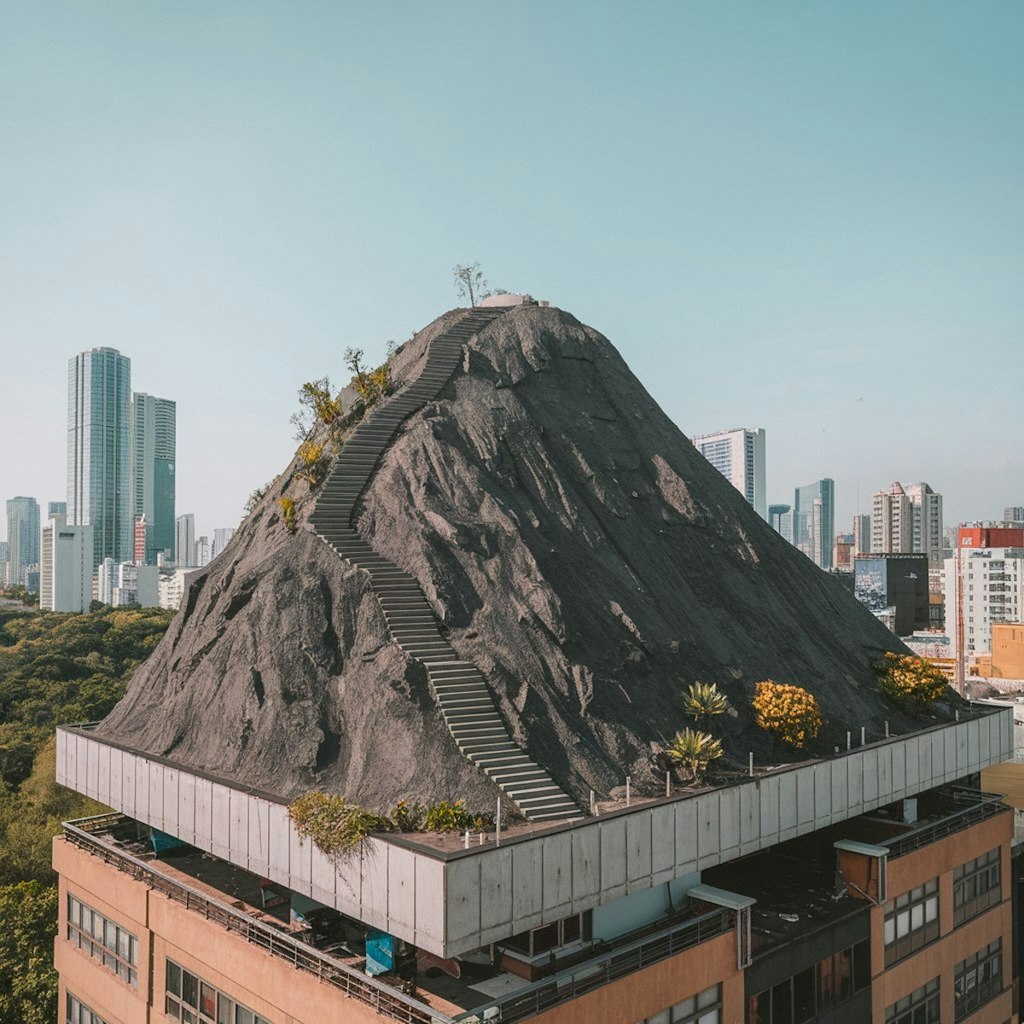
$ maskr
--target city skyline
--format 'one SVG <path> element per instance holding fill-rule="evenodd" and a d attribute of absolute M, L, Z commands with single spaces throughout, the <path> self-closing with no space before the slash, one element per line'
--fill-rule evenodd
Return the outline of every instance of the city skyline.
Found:
<path fill-rule="evenodd" d="M 964 408 L 1011 406 L 1013 373 L 961 374 L 964 359 L 981 346 L 993 365 L 1017 366 L 1024 313 L 1024 212 L 1017 201 L 1023 153 L 1024 11 L 994 6 L 963 8 L 913 4 L 836 10 L 747 6 L 742 16 L 690 6 L 659 10 L 644 20 L 609 7 L 595 20 L 529 3 L 503 27 L 506 45 L 482 60 L 475 32 L 451 6 L 406 12 L 399 41 L 384 13 L 313 9 L 301 21 L 268 7 L 251 16 L 130 9 L 112 19 L 71 7 L 51 21 L 29 7 L 9 11 L 0 53 L 5 158 L 0 167 L 6 229 L 0 247 L 0 336 L 13 354 L 0 433 L 18 438 L 25 423 L 39 424 L 29 450 L 7 445 L 0 456 L 0 489 L 61 498 L 62 402 L 49 386 L 70 354 L 96 344 L 131 353 L 138 380 L 178 401 L 178 503 L 211 523 L 237 522 L 247 495 L 283 470 L 294 450 L 289 421 L 301 383 L 326 374 L 340 382 L 345 347 L 360 346 L 372 361 L 455 302 L 451 265 L 479 259 L 491 284 L 547 298 L 607 335 L 671 418 L 689 435 L 743 422 L 765 427 L 769 441 L 767 500 L 785 502 L 795 481 L 833 477 L 841 524 L 892 479 L 927 479 L 945 494 L 947 520 L 992 518 L 1021 500 L 1024 454 L 1011 446 L 992 452 L 990 416 L 955 417 L 935 398 L 945 381 Z M 481 135 L 498 128 L 523 132 L 535 154 L 509 161 L 505 146 L 480 146 Z M 425 41 L 445 38 L 452 60 L 439 70 Z M 519 54 L 530 51 L 536 73 L 523 81 Z M 551 112 L 572 108 L 571 125 Z"/>

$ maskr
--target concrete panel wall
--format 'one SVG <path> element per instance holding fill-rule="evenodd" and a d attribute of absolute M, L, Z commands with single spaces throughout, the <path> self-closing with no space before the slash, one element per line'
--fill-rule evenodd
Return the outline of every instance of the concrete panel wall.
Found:
<path fill-rule="evenodd" d="M 497 847 L 486 846 L 450 860 L 379 839 L 368 840 L 354 855 L 338 861 L 328 858 L 296 833 L 284 807 L 267 799 L 101 743 L 85 733 L 58 731 L 57 781 L 212 853 L 442 956 L 456 955 L 525 930 L 682 878 L 721 862 L 756 851 L 1010 759 L 1013 753 L 1012 710 L 858 750 L 828 761 L 810 763 L 733 786 L 584 821 L 574 827 Z"/>

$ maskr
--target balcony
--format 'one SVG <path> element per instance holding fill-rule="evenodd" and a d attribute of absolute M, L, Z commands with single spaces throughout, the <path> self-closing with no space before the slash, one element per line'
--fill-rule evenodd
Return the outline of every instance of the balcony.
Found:
<path fill-rule="evenodd" d="M 457 962 L 428 956 L 405 981 L 392 974 L 375 979 L 364 974 L 365 959 L 350 938 L 318 949 L 309 929 L 288 924 L 288 907 L 260 910 L 261 890 L 267 883 L 249 872 L 184 846 L 180 855 L 163 861 L 147 849 L 135 820 L 117 813 L 63 823 L 64 840 L 242 939 L 377 1011 L 381 1016 L 411 1024 L 451 1024 L 466 1020 L 520 1021 L 737 929 L 736 914 L 725 908 L 681 912 L 621 937 L 576 948 L 572 954 L 552 961 L 553 973 L 534 983 L 475 958 L 466 958 L 456 976 L 450 973 Z"/>

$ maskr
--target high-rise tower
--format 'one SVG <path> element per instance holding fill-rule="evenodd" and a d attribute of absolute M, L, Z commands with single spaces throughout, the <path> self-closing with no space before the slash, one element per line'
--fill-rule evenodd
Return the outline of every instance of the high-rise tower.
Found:
<path fill-rule="evenodd" d="M 14 585 L 26 583 L 26 572 L 29 566 L 39 566 L 40 512 L 38 502 L 32 497 L 18 496 L 7 501 L 6 505 L 9 551 L 9 584 Z"/>
<path fill-rule="evenodd" d="M 131 453 L 131 405 L 130 360 L 114 349 L 103 347 L 80 353 L 68 361 L 68 449 L 67 492 L 68 520 L 71 525 L 89 525 L 93 527 L 93 567 L 109 556 L 117 562 L 130 561 L 133 555 Z"/>
<path fill-rule="evenodd" d="M 741 492 L 762 518 L 767 519 L 765 456 L 765 432 L 763 428 L 742 428 L 693 437 L 692 442 L 706 459 Z"/>
<path fill-rule="evenodd" d="M 829 478 L 824 478 L 811 484 L 795 489 L 793 512 L 793 543 L 802 550 L 822 569 L 833 569 L 834 505 L 834 481 Z"/>
<path fill-rule="evenodd" d="M 175 482 L 176 406 L 174 401 L 155 397 L 144 393 L 133 393 L 132 398 L 132 492 L 133 521 L 145 516 L 145 545 L 144 562 L 155 565 L 158 553 L 165 553 L 169 561 L 175 546 Z"/>

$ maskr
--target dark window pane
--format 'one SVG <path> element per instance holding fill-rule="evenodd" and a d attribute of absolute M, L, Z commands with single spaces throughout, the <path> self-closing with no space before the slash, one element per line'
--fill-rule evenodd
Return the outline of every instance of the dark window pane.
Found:
<path fill-rule="evenodd" d="M 772 1024 L 791 1024 L 793 1019 L 792 1010 L 792 1001 L 791 978 L 772 987 Z"/>
<path fill-rule="evenodd" d="M 870 952 L 868 940 L 864 940 L 853 947 L 854 969 L 854 992 L 867 988 L 870 983 Z"/>
<path fill-rule="evenodd" d="M 196 977 L 187 972 L 183 972 L 182 983 L 182 996 L 183 1002 L 190 1006 L 194 1007 L 198 1007 L 198 981 Z"/>
<path fill-rule="evenodd" d="M 794 1019 L 795 1024 L 804 1024 L 815 1016 L 814 1003 L 814 969 L 810 968 L 794 976 L 793 983 Z"/>
<path fill-rule="evenodd" d="M 770 990 L 766 990 L 754 996 L 750 997 L 748 1019 L 748 1024 L 771 1024 L 771 1013 Z"/>

